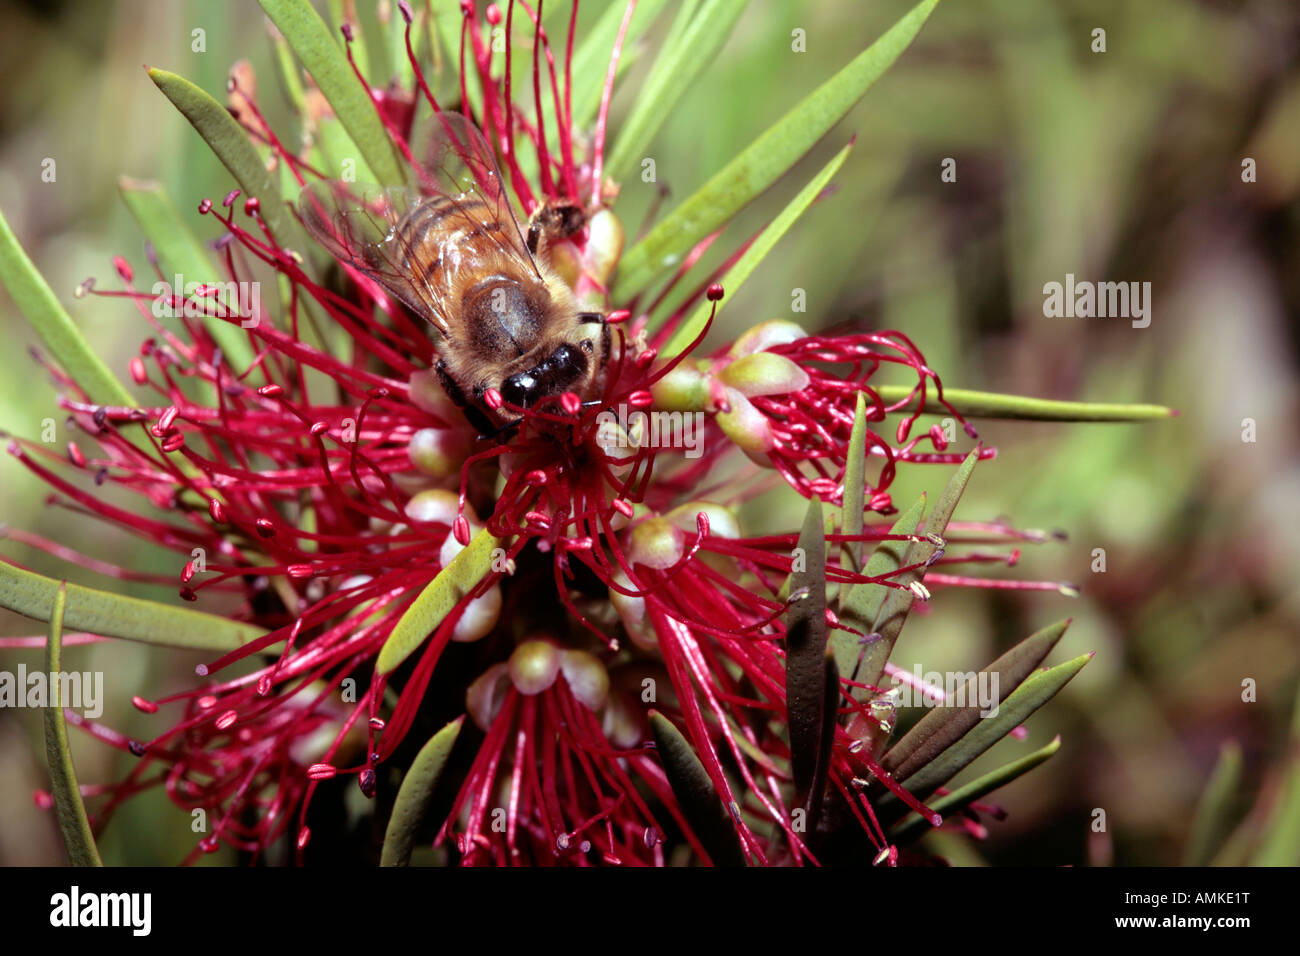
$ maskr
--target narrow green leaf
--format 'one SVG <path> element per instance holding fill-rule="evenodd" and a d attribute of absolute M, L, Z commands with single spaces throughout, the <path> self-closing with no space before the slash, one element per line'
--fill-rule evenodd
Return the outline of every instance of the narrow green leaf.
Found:
<path fill-rule="evenodd" d="M 827 164 L 759 235 L 742 256 L 738 259 L 721 279 L 728 297 L 718 304 L 719 312 L 784 235 L 822 191 L 843 163 L 852 147 L 850 142 Z M 713 303 L 705 302 L 684 322 L 677 328 L 663 352 L 664 356 L 674 356 L 687 347 L 707 324 Z"/>
<path fill-rule="evenodd" d="M 189 228 L 163 187 L 158 183 L 137 181 L 122 177 L 118 183 L 123 200 L 142 231 L 155 248 L 161 269 L 168 283 L 175 285 L 175 276 L 182 277 L 181 289 L 172 290 L 182 294 L 184 285 L 191 282 L 220 284 L 220 273 L 213 264 L 204 246 Z M 207 317 L 204 325 L 220 347 L 229 364 L 238 371 L 246 369 L 256 357 L 246 333 L 239 326 L 216 317 Z M 220 299 L 228 310 L 238 310 L 239 302 L 227 301 L 227 296 Z"/>
<path fill-rule="evenodd" d="M 980 676 L 975 675 L 954 692 L 954 699 L 972 703 L 961 706 L 947 705 L 933 707 L 882 758 L 880 765 L 900 779 L 906 779 L 911 774 L 934 759 L 964 735 L 979 722 L 982 707 L 979 702 Z M 999 705 L 1038 668 L 1062 637 L 1071 622 L 1067 619 L 1042 629 L 1017 644 L 984 669 L 983 687 L 994 687 Z"/>
<path fill-rule="evenodd" d="M 888 589 L 872 628 L 873 632 L 881 634 L 881 639 L 867 647 L 857 677 L 860 682 L 877 686 L 914 600 L 914 594 L 909 590 Z M 977 447 L 966 458 L 950 480 L 934 509 L 925 520 L 925 533 L 942 536 L 971 475 L 981 450 Z M 911 565 L 927 561 L 937 552 L 937 546 L 928 539 L 908 544 L 902 565 Z M 924 568 L 903 574 L 894 580 L 907 587 L 924 579 Z"/>
<path fill-rule="evenodd" d="M 1000 706 L 996 715 L 982 718 L 976 726 L 936 758 L 907 778 L 899 778 L 908 791 L 919 800 L 925 800 L 939 787 L 945 784 L 1049 700 L 1077 674 L 1094 655 L 1088 653 L 1046 670 L 1036 672 L 1023 682 Z M 885 793 L 876 807 L 883 814 L 895 814 L 902 805 L 891 793 Z"/>
<path fill-rule="evenodd" d="M 259 0 L 263 9 L 288 42 L 313 79 L 358 150 L 382 185 L 401 185 L 404 180 L 396 152 L 366 89 L 354 74 L 341 46 L 341 38 L 336 40 L 323 20 L 307 0 Z"/>
<path fill-rule="evenodd" d="M 403 778 L 387 825 L 381 856 L 381 866 L 408 866 L 415 840 L 441 773 L 454 746 L 464 721 L 463 715 L 439 730 L 421 749 Z"/>
<path fill-rule="evenodd" d="M 152 67 L 147 73 L 161 91 L 187 119 L 238 183 L 244 195 L 259 198 L 261 216 L 272 233 L 282 245 L 307 252 L 311 247 L 308 238 L 286 207 L 278 187 L 243 128 L 216 99 L 188 80 L 176 74 Z"/>
<path fill-rule="evenodd" d="M 871 633 L 883 602 L 891 590 L 881 584 L 858 584 L 842 587 L 840 594 L 840 618 L 845 625 L 864 634 Z M 874 577 L 891 574 L 904 564 L 904 557 L 910 542 L 893 540 L 885 540 L 878 545 L 867 562 L 865 574 Z M 838 667 L 854 679 L 866 652 L 856 635 L 838 630 L 834 636 Z M 927 498 L 923 495 L 896 520 L 889 533 L 897 535 L 911 535 L 917 532 Z M 856 700 L 863 700 L 872 692 L 854 686 L 852 692 Z"/>
<path fill-rule="evenodd" d="M 264 633 L 258 628 L 223 617 L 189 609 L 68 584 L 64 625 L 73 630 L 175 648 L 222 652 L 233 650 Z M 0 606 L 38 621 L 50 621 L 61 583 L 0 560 Z"/>
<path fill-rule="evenodd" d="M 63 708 L 67 703 L 61 699 L 61 681 L 51 680 L 49 690 L 49 704 L 44 709 L 45 744 L 55 813 L 71 866 L 103 866 L 80 793 L 71 754 Z M 45 657 L 45 672 L 52 675 L 61 673 L 62 632 L 66 593 L 64 585 L 59 584 L 50 616 L 50 625 Z"/>
<path fill-rule="evenodd" d="M 944 387 L 943 396 L 963 417 L 1001 419 L 1091 422 L 1130 422 L 1163 419 L 1176 416 L 1177 412 L 1163 406 L 1147 404 L 1123 404 L 1062 401 Z M 909 386 L 881 385 L 876 390 L 886 405 L 901 401 L 913 392 Z M 926 414 L 949 415 L 949 410 L 931 398 L 927 402 Z M 914 411 L 920 400 L 914 399 L 899 411 Z"/>
<path fill-rule="evenodd" d="M 378 657 L 377 668 L 380 674 L 390 673 L 420 646 L 454 608 L 491 571 L 492 553 L 501 540 L 482 529 L 437 575 L 411 604 L 394 626 Z"/>
<path fill-rule="evenodd" d="M 1221 746 L 1219 758 L 1199 801 L 1184 856 L 1184 866 L 1207 866 L 1230 830 L 1230 816 L 1241 780 L 1242 764 L 1242 749 L 1236 741 L 1227 741 Z"/>
<path fill-rule="evenodd" d="M 90 397 L 93 402 L 112 406 L 133 406 L 137 403 L 93 351 L 18 242 L 4 215 L 0 212 L 0 279 L 27 320 L 43 341 L 50 354 Z"/>
<path fill-rule="evenodd" d="M 726 222 L 794 165 L 829 129 L 837 123 L 912 41 L 939 0 L 922 0 L 884 35 L 777 121 L 703 186 L 665 218 L 645 238 L 630 249 L 621 264 L 616 297 L 621 300 L 643 289 L 661 270 L 674 268 L 694 245 Z"/>
<path fill-rule="evenodd" d="M 679 99 L 693 85 L 702 71 L 713 63 L 719 51 L 730 36 L 749 0 L 706 0 L 704 7 L 695 17 L 696 3 L 683 3 L 652 69 L 639 89 L 635 104 L 620 126 L 620 131 L 606 164 L 608 175 L 616 180 L 621 179 L 629 164 L 639 160 L 664 121 L 671 115 Z"/>
<path fill-rule="evenodd" d="M 573 82 L 572 103 L 574 129 L 579 130 L 589 126 L 597 113 L 604 84 L 607 77 L 609 64 L 626 8 L 626 3 L 613 2 L 608 4 L 599 20 L 576 47 L 571 73 Z M 638 0 L 626 33 L 616 76 L 620 76 L 633 61 L 636 41 L 653 23 L 665 4 L 665 0 Z"/>
<path fill-rule="evenodd" d="M 745 862 L 739 839 L 703 766 L 690 744 L 671 721 L 656 711 L 650 710 L 649 720 L 658 753 L 670 786 L 688 823 L 715 866 L 744 866 Z"/>
<path fill-rule="evenodd" d="M 826 670 L 824 660 L 827 636 L 826 619 L 826 563 L 823 514 L 820 499 L 813 497 L 809 499 L 795 560 L 802 554 L 803 568 L 797 566 L 791 577 L 791 591 L 786 624 L 786 690 L 792 774 L 798 805 L 804 805 L 811 797 L 823 736 Z"/>
<path fill-rule="evenodd" d="M 1001 767 L 929 803 L 929 808 L 944 817 L 963 808 L 1016 779 L 1047 760 L 1060 749 L 1061 739 L 1059 735 L 1046 746 L 1026 756 Z M 929 822 L 913 812 L 888 832 L 890 843 L 900 843 L 911 839 L 920 833 L 932 829 Z"/>
<path fill-rule="evenodd" d="M 853 536 L 861 534 L 864 527 L 866 457 L 866 394 L 860 390 L 856 397 L 854 422 L 847 450 L 840 525 L 842 534 Z M 863 543 L 859 541 L 847 542 L 842 548 L 844 564 L 855 573 L 862 568 Z M 839 607 L 843 609 L 850 587 L 845 585 L 839 592 Z"/>

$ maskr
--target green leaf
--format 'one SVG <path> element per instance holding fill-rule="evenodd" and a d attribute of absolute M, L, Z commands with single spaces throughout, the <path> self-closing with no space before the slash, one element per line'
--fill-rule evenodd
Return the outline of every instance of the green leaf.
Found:
<path fill-rule="evenodd" d="M 786 690 L 792 775 L 796 791 L 795 803 L 804 806 L 821 801 L 814 789 L 814 780 L 823 750 L 826 669 L 824 660 L 827 640 L 826 613 L 826 563 L 823 513 L 820 499 L 811 497 L 797 546 L 804 557 L 804 569 L 792 572 L 786 627 Z"/>
<path fill-rule="evenodd" d="M 168 71 L 152 68 L 147 71 L 151 79 L 192 125 L 235 179 L 245 196 L 258 197 L 260 205 L 260 215 L 272 233 L 282 245 L 306 251 L 312 247 L 305 233 L 286 207 L 278 187 L 243 128 L 216 99 L 188 80 Z"/>
<path fill-rule="evenodd" d="M 380 674 L 389 674 L 418 648 L 456 606 L 491 571 L 492 553 L 501 540 L 482 529 L 431 581 L 398 620 L 378 656 L 377 669 Z"/>
<path fill-rule="evenodd" d="M 922 0 L 884 35 L 782 117 L 628 251 L 621 264 L 616 297 L 621 300 L 641 290 L 662 270 L 674 268 L 694 245 L 721 226 L 792 167 L 829 129 L 837 123 L 912 41 L 939 0 Z"/>
<path fill-rule="evenodd" d="M 341 47 L 341 39 L 333 36 L 324 21 L 307 0 L 259 0 L 264 11 L 283 35 L 314 80 L 358 150 L 382 185 L 400 185 L 405 181 L 392 142 L 366 89 L 353 72 Z"/>
<path fill-rule="evenodd" d="M 183 294 L 183 284 L 191 282 L 220 284 L 220 273 L 213 264 L 204 246 L 189 228 L 163 187 L 158 183 L 137 181 L 122 177 L 118 183 L 124 202 L 144 234 L 154 246 L 166 281 L 175 285 L 174 276 L 183 277 L 182 289 L 172 290 Z M 216 317 L 206 317 L 205 326 L 221 349 L 228 362 L 237 372 L 247 368 L 256 356 L 246 334 L 239 326 Z M 238 309 L 238 302 L 226 302 L 222 302 L 230 310 Z"/>
<path fill-rule="evenodd" d="M 864 392 L 858 391 L 856 398 L 854 422 L 847 450 L 842 501 L 840 529 L 842 533 L 849 536 L 855 536 L 862 533 L 864 526 L 866 457 L 866 397 Z M 856 573 L 862 568 L 863 545 L 861 541 L 847 542 L 842 548 L 844 565 Z M 843 609 L 850 587 L 842 586 L 839 593 L 839 607 Z"/>
<path fill-rule="evenodd" d="M 63 708 L 67 702 L 60 700 L 61 682 L 53 679 L 49 688 L 50 703 L 43 709 L 46 751 L 51 780 L 51 793 L 58 825 L 63 837 L 70 864 L 74 866 L 103 866 L 81 796 L 72 760 Z M 48 675 L 61 673 L 62 628 L 66 595 L 65 588 L 61 583 L 55 595 L 51 616 L 49 634 L 45 657 L 45 671 Z"/>
<path fill-rule="evenodd" d="M 575 131 L 589 126 L 597 113 L 610 61 L 626 8 L 624 3 L 612 2 L 606 7 L 601 17 L 575 50 L 571 73 L 573 82 L 572 95 L 573 122 Z M 616 77 L 622 74 L 633 60 L 632 53 L 636 41 L 652 24 L 665 4 L 665 0 L 637 0 L 625 37 Z"/>
<path fill-rule="evenodd" d="M 265 633 L 256 627 L 211 614 L 67 583 L 64 625 L 74 630 L 161 646 L 226 653 Z M 0 560 L 0 606 L 38 621 L 50 621 L 62 583 Z"/>
<path fill-rule="evenodd" d="M 904 574 L 893 580 L 905 586 L 903 590 L 889 589 L 873 624 L 872 631 L 881 635 L 881 639 L 866 648 L 857 678 L 862 683 L 878 686 L 885 667 L 914 600 L 914 595 L 907 587 L 924 579 L 924 567 Z M 934 509 L 925 521 L 925 533 L 942 536 L 971 475 L 980 451 L 978 447 L 971 451 L 950 480 Z M 908 544 L 902 565 L 912 565 L 928 561 L 936 552 L 937 546 L 928 539 Z"/>
<path fill-rule="evenodd" d="M 963 808 L 1009 783 L 1050 758 L 1060 749 L 1061 739 L 1059 735 L 1046 746 L 1022 758 L 997 769 L 929 803 L 929 809 L 944 817 Z M 919 833 L 932 829 L 929 822 L 913 812 L 888 832 L 890 843 L 899 843 L 913 838 Z"/>
<path fill-rule="evenodd" d="M 693 748 L 671 721 L 656 711 L 650 710 L 649 720 L 658 753 L 670 786 L 677 799 L 683 815 L 715 866 L 745 866 L 745 861 L 737 834 L 724 810 L 713 784 Z"/>
<path fill-rule="evenodd" d="M 718 304 L 718 312 L 730 299 L 789 229 L 823 190 L 843 163 L 852 147 L 852 142 L 843 148 L 800 192 L 762 232 L 721 279 L 728 297 Z M 707 323 L 713 307 L 713 303 L 705 302 L 685 321 L 676 330 L 662 352 L 667 357 L 674 356 L 690 345 Z"/>
<path fill-rule="evenodd" d="M 463 715 L 439 730 L 421 749 L 403 778 L 387 825 L 381 856 L 381 866 L 408 866 L 415 840 L 439 778 L 457 739 L 464 721 Z"/>
<path fill-rule="evenodd" d="M 706 0 L 704 9 L 695 17 L 697 3 L 689 2 L 682 5 L 653 67 L 638 91 L 635 104 L 620 126 L 620 133 L 606 162 L 607 175 L 616 180 L 620 179 L 629 164 L 639 160 L 664 121 L 671 115 L 679 99 L 693 85 L 702 71 L 713 63 L 719 51 L 730 36 L 749 0 Z"/>
<path fill-rule="evenodd" d="M 1221 746 L 1219 758 L 1199 801 L 1190 834 L 1186 845 L 1183 866 L 1208 866 L 1230 829 L 1230 816 L 1241 780 L 1242 752 L 1240 745 L 1234 741 L 1227 741 Z"/>
<path fill-rule="evenodd" d="M 1101 422 L 1130 422 L 1163 419 L 1176 416 L 1177 412 L 1163 406 L 1147 404 L 1121 404 L 1060 401 L 944 387 L 943 396 L 963 417 L 1050 421 Z M 913 391 L 910 386 L 881 385 L 876 390 L 886 405 L 904 400 Z M 949 415 L 949 410 L 931 397 L 927 402 L 926 414 Z M 915 411 L 920 399 L 914 399 L 901 408 L 902 412 Z"/>
<path fill-rule="evenodd" d="M 29 323 L 40 337 L 51 355 L 88 395 L 92 401 L 103 405 L 132 407 L 136 404 L 130 394 L 93 351 L 18 242 L 4 215 L 0 212 L 0 279 Z"/>
<path fill-rule="evenodd" d="M 899 779 L 905 779 L 911 774 L 934 759 L 973 728 L 981 720 L 979 698 L 980 678 L 977 674 L 954 693 L 954 698 L 974 702 L 965 706 L 939 706 L 931 708 L 920 721 L 884 755 L 880 765 Z M 1040 666 L 1068 628 L 1071 620 L 1067 619 L 1046 627 L 1020 642 L 985 668 L 984 687 L 995 685 L 999 704 Z"/>
<path fill-rule="evenodd" d="M 1093 655 L 1088 653 L 1043 671 L 1036 672 L 1022 683 L 1000 706 L 996 715 L 982 718 L 976 726 L 936 758 L 906 778 L 896 776 L 913 796 L 923 801 L 1026 719 L 1049 700 L 1083 668 Z M 884 814 L 898 811 L 903 806 L 892 793 L 884 793 L 877 806 L 878 812 Z"/>
<path fill-rule="evenodd" d="M 864 583 L 844 586 L 840 593 L 840 618 L 845 625 L 864 634 L 871 633 L 883 602 L 891 591 L 885 585 Z M 865 575 L 875 577 L 891 574 L 904 564 L 904 557 L 910 542 L 894 540 L 881 541 L 866 564 Z M 866 651 L 854 634 L 838 630 L 833 638 L 840 670 L 854 678 Z M 888 533 L 895 535 L 911 535 L 917 532 L 927 498 L 923 495 L 898 518 Z M 856 700 L 863 700 L 872 693 L 863 688 L 853 687 L 852 692 Z M 860 532 L 862 524 L 860 516 L 857 526 Z"/>

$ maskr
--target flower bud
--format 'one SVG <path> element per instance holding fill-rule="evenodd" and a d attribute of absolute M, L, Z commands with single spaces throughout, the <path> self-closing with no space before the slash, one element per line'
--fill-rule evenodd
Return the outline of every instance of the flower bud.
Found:
<path fill-rule="evenodd" d="M 410 440 L 408 451 L 411 461 L 424 474 L 440 478 L 458 474 L 469 451 L 469 436 L 464 430 L 425 428 L 416 432 Z"/>
<path fill-rule="evenodd" d="M 486 732 L 500 710 L 506 696 L 509 665 L 503 662 L 492 666 L 468 686 L 466 693 L 466 710 L 479 728 Z"/>
<path fill-rule="evenodd" d="M 495 627 L 499 618 L 503 600 L 500 584 L 493 586 L 482 595 L 469 601 L 452 631 L 451 641 L 462 643 L 474 642 L 483 638 Z"/>
<path fill-rule="evenodd" d="M 516 689 L 526 696 L 536 695 L 550 688 L 554 683 L 559 673 L 561 664 L 561 651 L 554 644 L 542 639 L 532 639 L 518 645 L 509 660 L 509 676 Z"/>
<path fill-rule="evenodd" d="M 588 241 L 586 247 L 587 268 L 592 277 L 603 286 L 608 286 L 623 251 L 625 234 L 621 222 L 615 214 L 607 208 L 602 208 L 592 215 L 588 223 Z"/>
<path fill-rule="evenodd" d="M 459 508 L 459 498 L 456 493 L 446 489 L 428 489 L 419 492 L 408 501 L 405 510 L 406 515 L 415 522 L 451 525 L 457 516 Z"/>
<path fill-rule="evenodd" d="M 440 383 L 436 372 L 431 369 L 413 371 L 408 381 L 410 401 L 419 409 L 435 416 L 448 424 L 459 424 L 463 419 L 463 415 L 447 394 Z"/>
<path fill-rule="evenodd" d="M 590 710 L 597 711 L 606 703 L 609 690 L 609 677 L 604 665 L 598 658 L 587 652 L 579 650 L 564 650 L 560 656 L 560 668 L 574 697 Z"/>
<path fill-rule="evenodd" d="M 697 366 L 683 362 L 652 385 L 651 390 L 655 407 L 664 411 L 703 411 L 709 407 L 710 392 L 708 376 Z"/>
<path fill-rule="evenodd" d="M 684 535 L 680 529 L 661 517 L 650 517 L 632 529 L 628 550 L 629 559 L 634 563 L 639 563 L 660 570 L 670 568 L 679 561 L 684 553 Z"/>
<path fill-rule="evenodd" d="M 657 647 L 657 637 L 647 615 L 646 604 L 644 597 L 625 595 L 612 586 L 609 590 L 609 598 L 633 644 L 642 650 L 651 651 Z M 628 589 L 634 589 L 632 584 L 620 568 L 614 575 L 614 583 Z"/>
<path fill-rule="evenodd" d="M 736 358 L 765 350 L 777 345 L 782 345 L 807 337 L 807 333 L 796 323 L 782 319 L 773 319 L 761 323 L 748 330 L 737 338 L 729 351 L 729 355 Z"/>
<path fill-rule="evenodd" d="M 775 441 L 770 422 L 744 395 L 733 389 L 728 389 L 727 395 L 731 407 L 728 411 L 719 413 L 716 417 L 719 425 L 730 440 L 740 447 L 755 461 L 765 463 L 759 456 L 773 448 Z"/>
<path fill-rule="evenodd" d="M 719 377 L 726 385 L 749 397 L 798 392 L 808 387 L 810 379 L 806 371 L 788 357 L 769 352 L 756 352 L 733 360 L 720 372 Z"/>

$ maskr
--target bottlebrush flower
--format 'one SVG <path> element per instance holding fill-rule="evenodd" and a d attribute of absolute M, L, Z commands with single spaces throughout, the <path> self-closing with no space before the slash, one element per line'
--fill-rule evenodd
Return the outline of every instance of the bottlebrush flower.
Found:
<path fill-rule="evenodd" d="M 195 288 L 155 290 L 169 281 L 158 258 L 147 281 L 117 260 L 118 290 L 85 283 L 82 293 L 131 304 L 152 331 L 128 369 L 142 404 L 107 404 L 55 360 L 46 365 L 63 390 L 62 406 L 95 450 L 14 440 L 9 451 L 53 488 L 52 501 L 178 553 L 178 596 L 188 602 L 224 595 L 256 635 L 201 666 L 197 687 L 135 703 L 167 729 L 139 742 L 77 717 L 76 724 L 139 759 L 126 780 L 94 789 L 96 826 L 140 789 L 162 785 L 180 808 L 206 810 L 211 827 L 189 858 L 227 844 L 256 861 L 285 838 L 300 861 L 312 850 L 312 799 L 348 780 L 386 805 L 420 741 L 448 721 L 454 741 L 438 759 L 448 797 L 419 833 L 450 861 L 466 864 L 657 864 L 679 860 L 815 862 L 825 839 L 804 827 L 790 782 L 797 744 L 787 675 L 792 601 L 787 582 L 804 571 L 799 534 L 746 535 L 736 511 L 774 480 L 827 505 L 860 499 L 867 514 L 895 514 L 889 489 L 899 463 L 962 463 L 937 427 L 913 437 L 917 417 L 937 407 L 963 422 L 915 345 L 899 332 L 815 336 L 786 321 L 767 321 L 709 355 L 700 355 L 709 324 L 689 325 L 701 300 L 715 311 L 725 292 L 714 276 L 692 276 L 704 238 L 664 286 L 695 282 L 682 307 L 654 326 L 641 295 L 616 293 L 625 235 L 611 207 L 618 187 L 603 176 L 611 88 L 632 8 L 622 20 L 593 129 L 574 122 L 573 26 L 559 55 L 530 4 L 486 7 L 463 0 L 458 75 L 441 103 L 417 48 L 424 14 L 401 2 L 405 79 L 378 86 L 357 68 L 347 27 L 348 57 L 409 183 L 427 184 L 420 147 L 429 118 L 463 111 L 484 134 L 502 169 L 476 168 L 479 188 L 502 190 L 526 220 L 544 210 L 568 210 L 578 226 L 549 245 L 545 260 L 578 305 L 604 315 L 612 341 L 595 400 L 567 392 L 527 405 L 489 388 L 482 401 L 511 425 L 485 431 L 451 401 L 436 371 L 437 339 L 371 271 L 310 245 L 276 197 L 235 191 L 198 209 L 222 227 L 214 249 L 222 271 Z M 1034 536 L 1000 526 L 855 524 L 847 514 L 839 532 L 825 535 L 822 580 L 843 599 L 819 615 L 821 632 L 866 650 L 884 639 L 843 600 L 851 590 L 924 599 L 930 565 L 1008 559 L 994 553 L 945 554 L 962 537 L 1011 544 Z M 890 775 L 886 688 L 845 672 L 832 683 L 828 753 L 828 818 L 844 817 L 882 860 L 897 861 L 897 849 L 864 795 L 874 782 L 932 818 Z M 326 84 L 300 92 L 308 140 L 297 151 L 265 121 L 249 68 L 232 72 L 229 111 L 276 176 L 305 188 L 326 177 L 327 144 L 354 132 Z M 724 838 L 680 792 L 683 773 L 715 792 Z M 907 366 L 917 382 L 901 399 L 883 400 L 873 379 L 883 364 Z M 881 572 L 851 554 L 874 541 L 900 552 Z M 654 433 L 663 424 L 699 430 L 689 448 Z M 251 307 L 237 291 L 256 281 L 281 292 Z M 104 486 L 140 495 L 136 508 L 110 503 Z M 511 62 L 531 53 L 531 84 L 521 84 Z M 30 536 L 26 540 L 64 557 L 71 549 Z M 672 744 L 678 727 L 699 765 Z M 126 579 L 134 573 L 102 563 L 91 566 Z M 368 143 L 373 166 L 385 144 Z M 689 328 L 689 347 L 669 348 Z"/>

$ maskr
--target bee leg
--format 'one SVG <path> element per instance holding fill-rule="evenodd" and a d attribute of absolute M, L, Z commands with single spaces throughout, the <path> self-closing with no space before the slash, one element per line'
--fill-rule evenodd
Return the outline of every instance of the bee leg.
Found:
<path fill-rule="evenodd" d="M 441 386 L 451 400 L 459 407 L 464 408 L 468 403 L 463 391 L 460 387 L 451 377 L 447 371 L 445 361 L 439 360 L 433 368 Z"/>
<path fill-rule="evenodd" d="M 463 390 L 448 373 L 444 360 L 440 360 L 433 368 L 441 386 L 454 404 L 461 409 L 467 422 L 482 436 L 490 436 L 494 431 L 494 426 L 485 414 L 477 408 L 470 404 Z M 475 396 L 481 399 L 481 393 Z"/>
<path fill-rule="evenodd" d="M 535 255 L 539 249 L 543 237 L 564 239 L 576 234 L 585 227 L 587 219 L 585 212 L 579 204 L 566 200 L 547 202 L 536 211 L 530 220 L 527 241 L 529 252 Z"/>

